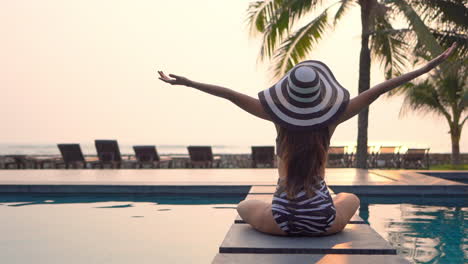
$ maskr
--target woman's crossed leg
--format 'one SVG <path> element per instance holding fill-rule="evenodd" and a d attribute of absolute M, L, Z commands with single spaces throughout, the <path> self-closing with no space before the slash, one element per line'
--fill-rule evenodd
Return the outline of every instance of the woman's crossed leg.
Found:
<path fill-rule="evenodd" d="M 242 201 L 238 204 L 237 209 L 240 216 L 245 222 L 249 224 L 258 231 L 274 235 L 287 235 L 284 231 L 279 228 L 273 216 L 271 208 L 272 204 L 264 201 L 251 199 Z M 334 234 L 343 230 L 346 225 L 357 210 L 360 202 L 358 197 L 356 195 L 349 193 L 338 193 L 333 199 L 336 210 L 336 217 L 331 227 L 324 235 Z"/>

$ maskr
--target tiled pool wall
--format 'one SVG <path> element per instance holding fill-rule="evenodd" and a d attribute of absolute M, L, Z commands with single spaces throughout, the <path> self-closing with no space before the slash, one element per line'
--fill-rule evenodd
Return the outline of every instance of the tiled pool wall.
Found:
<path fill-rule="evenodd" d="M 89 194 L 93 193 L 98 194 L 177 194 L 185 195 L 183 194 L 218 194 L 245 195 L 248 193 L 251 187 L 250 185 L 219 185 L 215 186 L 211 185 L 206 186 L 200 185 L 77 185 L 55 184 L 51 185 L 39 184 L 22 184 L 8 185 L 0 185 L 0 193 L 62 193 Z"/>
<path fill-rule="evenodd" d="M 48 194 L 52 193 L 65 194 L 158 194 L 165 194 L 169 195 L 173 194 L 188 195 L 196 194 L 217 195 L 240 195 L 246 196 L 253 186 L 257 189 L 263 187 L 260 185 L 72 185 L 50 184 L 4 184 L 0 186 L 0 194 L 5 193 L 11 193 L 15 194 L 26 193 Z M 333 185 L 331 184 L 327 186 L 336 193 L 343 192 L 349 192 L 358 195 L 372 195 L 395 196 L 409 195 L 416 196 L 426 196 L 430 197 L 437 196 L 468 196 L 468 185 L 464 184 L 456 185 L 361 185 Z M 264 185 L 267 193 L 271 193 L 275 186 L 273 185 Z"/>
<path fill-rule="evenodd" d="M 231 204 L 236 205 L 245 198 L 245 195 L 233 194 L 186 194 L 133 194 L 71 194 L 63 194 L 59 193 L 45 194 L 24 193 L 16 194 L 8 193 L 6 194 L 0 194 L 0 205 L 8 203 L 15 203 L 15 206 L 38 205 L 71 204 L 85 204 L 109 202 L 114 202 L 118 203 L 122 202 L 135 203 L 149 203 L 175 205 L 186 205 L 195 204 L 199 205 L 222 204 Z"/>

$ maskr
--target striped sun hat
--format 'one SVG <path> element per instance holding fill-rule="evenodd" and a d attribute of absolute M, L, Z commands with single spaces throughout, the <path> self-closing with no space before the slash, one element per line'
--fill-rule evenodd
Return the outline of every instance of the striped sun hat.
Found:
<path fill-rule="evenodd" d="M 346 107 L 349 101 L 349 92 L 339 84 L 328 67 L 323 62 L 312 60 L 308 60 L 295 65 L 283 78 L 270 88 L 262 91 L 258 94 L 261 103 L 266 110 L 270 115 L 274 122 L 290 130 L 311 130 L 327 126 L 339 117 Z"/>

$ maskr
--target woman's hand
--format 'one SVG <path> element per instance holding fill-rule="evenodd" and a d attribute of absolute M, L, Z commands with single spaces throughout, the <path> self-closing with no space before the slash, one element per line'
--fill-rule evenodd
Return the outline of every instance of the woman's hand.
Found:
<path fill-rule="evenodd" d="M 454 51 L 457 46 L 457 42 L 453 43 L 451 47 L 446 50 L 441 54 L 427 63 L 424 68 L 425 68 L 426 71 L 429 71 L 436 67 L 447 59 Z"/>
<path fill-rule="evenodd" d="M 161 71 L 158 71 L 159 75 L 160 75 L 159 79 L 163 81 L 172 85 L 181 85 L 190 86 L 191 81 L 187 78 L 180 76 L 172 74 L 169 74 L 170 77 L 175 78 L 173 79 L 172 79 L 167 76 Z"/>

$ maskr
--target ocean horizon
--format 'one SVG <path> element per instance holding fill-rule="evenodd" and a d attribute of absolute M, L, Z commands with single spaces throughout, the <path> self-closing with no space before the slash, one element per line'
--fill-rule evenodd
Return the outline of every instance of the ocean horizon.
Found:
<path fill-rule="evenodd" d="M 29 144 L 7 143 L 0 143 L 0 155 L 60 155 L 60 153 L 57 144 L 48 143 L 38 144 Z M 259 146 L 262 144 L 250 145 L 229 145 L 191 144 L 194 145 L 207 145 L 211 146 L 214 154 L 251 154 L 251 146 Z M 164 155 L 168 155 L 172 154 L 179 155 L 188 155 L 187 145 L 163 144 L 161 145 L 155 145 L 159 154 Z M 133 146 L 138 145 L 146 145 L 142 144 L 119 143 L 120 152 L 124 155 L 133 155 L 134 153 Z M 94 143 L 84 144 L 79 143 L 84 155 L 96 155 L 96 149 Z M 431 149 L 429 153 L 451 153 Z M 354 144 L 338 144 L 341 146 L 351 146 Z M 369 143 L 369 146 L 378 146 L 382 144 L 375 144 Z M 403 149 L 407 146 L 403 145 Z M 145 144 L 147 145 L 153 145 L 151 144 Z"/>
<path fill-rule="evenodd" d="M 56 144 L 16 144 L 0 143 L 0 155 L 60 155 L 60 152 Z M 218 154 L 247 154 L 251 152 L 250 146 L 241 146 L 219 145 L 212 145 L 213 153 Z M 163 155 L 172 154 L 188 154 L 187 145 L 156 145 L 158 153 Z M 134 154 L 133 146 L 138 145 L 145 145 L 143 144 L 125 144 L 119 143 L 119 147 L 121 154 L 125 155 Z M 82 151 L 84 155 L 96 155 L 96 149 L 94 143 L 88 144 L 80 144 Z M 151 143 L 146 145 L 152 145 Z"/>

